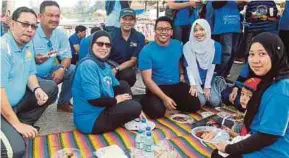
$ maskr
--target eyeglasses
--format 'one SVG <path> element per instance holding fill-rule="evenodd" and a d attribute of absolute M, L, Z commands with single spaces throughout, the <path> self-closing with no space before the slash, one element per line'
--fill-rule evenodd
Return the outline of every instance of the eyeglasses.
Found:
<path fill-rule="evenodd" d="M 111 43 L 99 42 L 94 42 L 98 45 L 96 46 L 103 47 L 105 45 L 106 48 L 111 48 Z"/>
<path fill-rule="evenodd" d="M 156 32 L 159 33 L 165 32 L 166 33 L 171 31 L 173 29 L 171 28 L 156 28 Z"/>
<path fill-rule="evenodd" d="M 34 24 L 30 24 L 26 22 L 17 21 L 17 20 L 15 21 L 19 23 L 23 26 L 21 27 L 28 28 L 29 28 L 30 25 L 32 29 L 35 30 L 39 27 L 38 26 Z"/>

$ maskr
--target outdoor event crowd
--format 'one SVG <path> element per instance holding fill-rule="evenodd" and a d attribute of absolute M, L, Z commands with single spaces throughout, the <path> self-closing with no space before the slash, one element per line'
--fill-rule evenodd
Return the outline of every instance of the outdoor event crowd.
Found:
<path fill-rule="evenodd" d="M 289 157 L 289 72 L 288 53 L 289 41 L 289 4 L 287 0 L 283 14 L 280 18 L 274 1 L 209 1 L 205 3 L 198 1 L 169 1 L 167 10 L 172 11 L 170 15 L 157 18 L 154 28 L 155 34 L 155 40 L 146 42 L 144 35 L 134 29 L 136 22 L 136 14 L 127 1 L 106 1 L 107 18 L 105 26 L 92 28 L 90 35 L 86 37 L 87 27 L 80 25 L 75 28 L 75 33 L 68 38 L 64 31 L 58 28 L 61 10 L 57 2 L 53 1 L 42 1 L 38 16 L 32 9 L 25 7 L 19 7 L 13 13 L 9 23 L 9 29 L 1 38 L 1 157 L 25 157 L 25 139 L 32 138 L 38 135 L 39 127 L 34 125 L 46 108 L 57 100 L 57 110 L 73 113 L 73 121 L 76 128 L 86 134 L 99 134 L 111 131 L 138 117 L 154 119 L 164 117 L 166 110 L 176 110 L 192 113 L 196 112 L 204 105 L 211 107 L 219 107 L 225 104 L 235 106 L 239 111 L 244 113 L 244 123 L 240 134 L 250 136 L 234 144 L 223 142 L 217 143 L 211 157 L 222 157 L 218 151 L 231 154 L 227 157 L 279 157 Z M 140 71 L 146 90 L 145 96 L 138 102 L 133 99 L 131 87 L 136 83 L 136 71 Z M 230 70 L 235 60 L 245 63 L 237 80 L 230 84 L 226 78 L 230 75 Z M 61 89 L 57 88 L 62 82 Z"/>

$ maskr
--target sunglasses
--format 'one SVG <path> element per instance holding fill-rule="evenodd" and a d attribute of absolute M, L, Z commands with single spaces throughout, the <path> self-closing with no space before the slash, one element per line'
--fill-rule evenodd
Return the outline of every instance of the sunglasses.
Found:
<path fill-rule="evenodd" d="M 32 29 L 35 30 L 39 27 L 35 24 L 30 24 L 25 22 L 17 21 L 17 20 L 15 21 L 19 23 L 23 26 L 21 27 L 28 28 L 29 28 L 30 25 Z"/>
<path fill-rule="evenodd" d="M 106 48 L 111 48 L 111 43 L 99 42 L 94 42 L 98 45 L 96 46 L 103 47 L 105 45 Z"/>

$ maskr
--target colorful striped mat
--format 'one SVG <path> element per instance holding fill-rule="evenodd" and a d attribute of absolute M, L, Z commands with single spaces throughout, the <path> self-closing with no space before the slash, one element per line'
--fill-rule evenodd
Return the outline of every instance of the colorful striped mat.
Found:
<path fill-rule="evenodd" d="M 39 136 L 28 142 L 27 149 L 27 158 L 47 158 L 51 157 L 59 150 L 66 148 L 75 148 L 80 150 L 82 157 L 94 157 L 93 152 L 100 148 L 111 145 L 115 144 L 122 148 L 122 149 L 126 151 L 130 151 L 134 144 L 135 133 L 127 130 L 123 128 L 119 128 L 114 131 L 102 134 L 103 135 L 87 135 L 83 134 L 77 130 L 75 130 L 68 132 L 52 134 L 45 136 Z M 203 144 L 191 135 L 191 128 L 189 124 L 179 124 L 167 118 L 160 118 L 162 119 L 153 120 L 157 126 L 153 131 L 153 136 L 155 143 L 156 143 L 164 139 L 168 139 L 178 151 L 182 157 L 192 157 L 196 158 L 201 157 L 210 157 L 210 153 L 212 152 L 213 148 L 210 146 Z M 217 110 L 205 107 L 196 113 L 188 114 L 192 117 L 197 120 L 201 119 L 200 113 L 204 111 L 210 111 L 215 113 Z M 227 109 L 222 108 L 221 111 L 233 112 L 233 109 Z"/>

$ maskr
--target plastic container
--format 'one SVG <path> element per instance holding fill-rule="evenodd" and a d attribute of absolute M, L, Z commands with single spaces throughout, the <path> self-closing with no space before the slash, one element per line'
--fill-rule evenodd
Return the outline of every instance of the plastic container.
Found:
<path fill-rule="evenodd" d="M 137 134 L 135 138 L 135 148 L 138 149 L 142 150 L 143 149 L 144 139 L 145 139 L 144 135 L 144 131 L 143 131 L 140 129 L 139 129 Z"/>
<path fill-rule="evenodd" d="M 154 153 L 153 149 L 154 145 L 154 141 L 152 135 L 152 134 L 153 133 L 150 132 L 146 133 L 146 135 L 143 148 L 144 152 L 144 156 L 147 158 L 152 158 L 154 157 Z"/>
<path fill-rule="evenodd" d="M 140 129 L 143 131 L 147 130 L 146 129 L 147 125 L 146 119 L 141 119 L 140 125 L 139 128 Z"/>
<path fill-rule="evenodd" d="M 210 126 L 199 126 L 201 127 L 197 127 L 191 130 L 192 134 L 192 135 L 201 141 L 202 141 L 214 144 L 219 143 L 221 141 L 225 141 L 225 142 L 229 141 L 230 137 L 228 133 L 224 130 L 214 127 Z M 203 132 L 211 132 L 209 131 L 215 132 L 215 136 L 210 140 L 205 140 L 200 137 L 200 134 L 201 136 Z"/>

